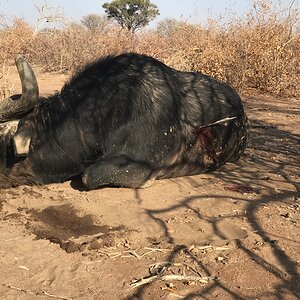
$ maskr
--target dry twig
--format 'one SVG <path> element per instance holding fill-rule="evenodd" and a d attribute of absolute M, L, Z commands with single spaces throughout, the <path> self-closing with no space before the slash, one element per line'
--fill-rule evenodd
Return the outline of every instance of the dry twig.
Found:
<path fill-rule="evenodd" d="M 231 248 L 224 246 L 220 246 L 220 247 L 209 245 L 205 246 L 199 246 L 195 247 L 196 249 L 201 250 L 214 250 L 219 251 L 228 250 Z"/>
<path fill-rule="evenodd" d="M 159 275 L 155 275 L 137 280 L 134 281 L 129 285 L 133 288 L 135 288 L 152 282 L 158 279 L 164 281 L 193 281 L 203 283 L 209 283 L 207 282 L 216 280 L 216 277 L 212 276 L 205 277 L 199 276 L 176 275 L 165 275 L 157 274 Z"/>
<path fill-rule="evenodd" d="M 2 283 L 1 284 L 1 285 L 9 289 L 15 290 L 21 292 L 23 292 L 27 294 L 39 296 L 41 295 L 46 296 L 50 298 L 66 300 L 72 300 L 72 298 L 69 298 L 64 296 L 54 295 L 49 293 L 45 291 L 33 291 L 17 287 L 8 284 Z"/>

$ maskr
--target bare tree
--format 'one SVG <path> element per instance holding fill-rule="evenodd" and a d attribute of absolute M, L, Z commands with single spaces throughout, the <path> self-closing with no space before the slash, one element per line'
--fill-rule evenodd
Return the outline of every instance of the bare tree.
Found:
<path fill-rule="evenodd" d="M 37 20 L 36 21 L 35 29 L 33 35 L 34 36 L 36 36 L 40 30 L 40 28 L 50 23 L 52 24 L 65 25 L 67 21 L 63 11 L 61 8 L 54 7 L 49 5 L 47 1 L 48 0 L 44 0 L 44 4 L 39 5 L 35 3 L 35 8 L 37 9 L 39 16 Z"/>
<path fill-rule="evenodd" d="M 86 27 L 88 30 L 93 31 L 106 31 L 109 26 L 111 25 L 111 21 L 105 16 L 103 16 L 96 14 L 91 14 L 84 16 L 81 20 L 82 25 Z"/>

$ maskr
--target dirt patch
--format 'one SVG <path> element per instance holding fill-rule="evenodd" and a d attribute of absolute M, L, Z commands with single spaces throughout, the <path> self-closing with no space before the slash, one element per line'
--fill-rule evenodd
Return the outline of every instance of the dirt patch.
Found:
<path fill-rule="evenodd" d="M 76 251 L 82 251 L 88 247 L 90 249 L 94 249 L 106 246 L 115 246 L 116 242 L 115 240 L 116 236 L 121 237 L 121 232 L 124 233 L 127 229 L 123 226 L 112 227 L 105 225 L 98 225 L 94 224 L 93 217 L 92 215 L 85 215 L 81 217 L 77 215 L 77 211 L 68 204 L 64 205 L 47 207 L 41 211 L 31 209 L 26 212 L 31 216 L 31 221 L 26 223 L 26 228 L 30 230 L 34 235 L 35 233 L 37 239 L 46 239 L 51 242 L 59 244 L 62 249 L 69 253 Z"/>
<path fill-rule="evenodd" d="M 300 128 L 300 101 L 293 99 L 278 99 L 253 94 L 244 98 L 251 125 L 251 142 L 243 158 L 235 164 L 228 164 L 213 173 L 158 181 L 148 189 L 136 190 L 117 188 L 106 188 L 88 192 L 74 187 L 74 183 L 55 184 L 42 187 L 21 187 L 0 191 L 0 255 L 1 259 L 0 290 L 3 299 L 38 299 L 45 298 L 68 299 L 267 299 L 300 299 L 300 183 Z M 44 75 L 43 85 L 48 84 L 47 91 L 59 89 L 58 82 Z"/>

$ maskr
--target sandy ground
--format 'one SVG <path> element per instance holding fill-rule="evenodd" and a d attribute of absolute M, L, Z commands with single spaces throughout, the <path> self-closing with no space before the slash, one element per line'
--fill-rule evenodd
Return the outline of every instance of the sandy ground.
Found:
<path fill-rule="evenodd" d="M 0 299 L 189 299 L 300 299 L 300 197 L 299 193 L 300 155 L 300 101 L 279 99 L 252 94 L 243 97 L 251 125 L 251 142 L 243 158 L 237 164 L 229 164 L 214 173 L 188 177 L 157 181 L 149 189 L 137 190 L 118 188 L 106 188 L 88 192 L 83 191 L 77 181 L 40 187 L 21 187 L 0 191 Z M 48 74 L 38 74 L 42 93 L 46 94 L 59 89 L 66 77 Z"/>

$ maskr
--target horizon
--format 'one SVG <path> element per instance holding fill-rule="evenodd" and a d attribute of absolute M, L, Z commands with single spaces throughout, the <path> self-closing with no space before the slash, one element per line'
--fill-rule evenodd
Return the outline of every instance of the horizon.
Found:
<path fill-rule="evenodd" d="M 236 18 L 244 19 L 245 15 L 251 8 L 253 1 L 249 0 L 232 1 L 230 0 L 211 0 L 209 3 L 198 0 L 186 0 L 170 4 L 167 0 L 152 0 L 151 2 L 158 7 L 160 14 L 155 20 L 151 21 L 147 27 L 153 28 L 161 21 L 167 19 L 175 19 L 179 21 L 186 21 L 190 23 L 201 24 L 206 24 L 209 19 L 221 19 L 226 22 Z M 79 5 L 74 5 L 74 1 L 70 0 L 62 0 L 64 1 L 54 0 L 49 1 L 41 0 L 7 0 L 0 3 L 0 14 L 7 20 L 8 24 L 12 23 L 14 18 L 18 18 L 22 19 L 32 26 L 36 25 L 41 14 L 38 11 L 38 7 L 41 9 L 43 5 L 48 4 L 49 9 L 46 9 L 46 15 L 57 13 L 64 16 L 64 22 L 79 22 L 85 16 L 89 14 L 93 14 L 106 15 L 102 6 L 105 2 L 111 1 L 89 0 L 89 5 L 83 2 Z M 292 1 L 283 1 L 284 7 L 288 7 Z M 294 7 L 299 8 L 299 0 L 295 0 Z M 49 22 L 52 24 L 58 23 L 56 22 Z"/>

